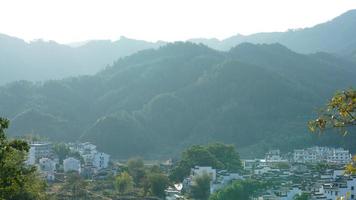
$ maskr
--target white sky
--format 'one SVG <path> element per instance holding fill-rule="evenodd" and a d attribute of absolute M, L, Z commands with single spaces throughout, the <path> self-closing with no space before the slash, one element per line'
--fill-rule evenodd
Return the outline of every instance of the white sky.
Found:
<path fill-rule="evenodd" d="M 0 0 L 0 33 L 18 37 L 28 41 L 41 38 L 47 40 L 54 40 L 60 43 L 65 43 L 95 39 L 106 39 L 117 40 L 120 36 L 151 41 L 161 40 L 170 41 L 202 37 L 208 38 L 215 37 L 221 39 L 240 33 L 247 34 L 270 31 L 284 31 L 290 28 L 308 27 L 331 19 L 348 10 L 356 8 L 356 0 L 82 0 L 81 0 Z"/>

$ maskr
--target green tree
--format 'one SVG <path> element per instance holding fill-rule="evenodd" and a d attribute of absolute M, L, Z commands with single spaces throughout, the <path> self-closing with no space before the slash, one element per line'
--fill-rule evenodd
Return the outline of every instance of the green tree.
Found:
<path fill-rule="evenodd" d="M 24 164 L 27 154 L 29 150 L 29 145 L 25 141 L 19 140 L 8 140 L 6 136 L 5 131 L 9 126 L 9 120 L 0 117 L 0 200 L 18 200 L 22 199 L 26 200 L 39 199 L 46 199 L 45 190 L 45 183 L 41 180 L 39 178 L 36 172 L 36 168 L 32 166 L 27 166 Z"/>
<path fill-rule="evenodd" d="M 56 155 L 58 155 L 59 161 L 61 164 L 65 158 L 70 154 L 70 150 L 68 146 L 66 144 L 62 143 L 58 143 L 53 146 L 53 150 Z"/>
<path fill-rule="evenodd" d="M 206 200 L 209 198 L 210 194 L 211 177 L 206 173 L 202 174 L 202 175 L 194 177 L 191 188 L 190 194 L 193 199 L 200 200 Z"/>
<path fill-rule="evenodd" d="M 310 199 L 310 195 L 307 193 L 301 193 L 303 194 L 296 195 L 294 198 L 294 200 L 309 200 Z"/>
<path fill-rule="evenodd" d="M 353 89 L 349 89 L 344 91 L 336 93 L 331 99 L 328 103 L 326 107 L 321 110 L 317 118 L 308 122 L 308 126 L 311 132 L 321 132 L 327 129 L 334 129 L 336 128 L 343 131 L 345 135 L 347 132 L 346 128 L 352 126 L 356 126 L 356 91 Z"/>
<path fill-rule="evenodd" d="M 70 195 L 72 198 L 73 199 L 86 199 L 88 195 L 87 192 L 87 184 L 83 179 L 78 173 L 73 171 L 74 172 L 68 172 L 66 175 L 65 183 L 61 189 L 62 193 L 70 193 Z"/>
<path fill-rule="evenodd" d="M 262 189 L 265 188 L 265 184 L 259 182 L 254 180 L 238 180 L 229 185 L 222 189 L 212 194 L 209 200 L 247 200 L 257 192 Z"/>
<path fill-rule="evenodd" d="M 144 184 L 144 189 L 145 193 L 149 193 L 149 194 L 157 197 L 164 198 L 165 196 L 165 190 L 168 186 L 169 184 L 169 180 L 167 176 L 165 174 L 157 172 L 151 172 L 153 173 L 148 173 L 145 179 Z"/>
<path fill-rule="evenodd" d="M 115 181 L 115 187 L 118 191 L 121 195 L 122 194 L 129 192 L 133 189 L 133 178 L 126 172 L 124 172 L 116 176 Z"/>
<path fill-rule="evenodd" d="M 127 164 L 128 172 L 132 177 L 134 181 L 134 182 L 138 187 L 142 181 L 142 180 L 145 176 L 145 170 L 143 160 L 140 158 L 132 158 L 128 160 Z"/>
<path fill-rule="evenodd" d="M 235 150 L 234 146 L 230 145 L 226 145 L 221 143 L 214 143 L 216 144 L 211 144 L 204 146 L 200 145 L 196 145 L 192 146 L 184 151 L 182 155 L 181 159 L 173 169 L 170 174 L 170 179 L 173 181 L 183 181 L 184 177 L 188 176 L 192 167 L 197 166 L 210 166 L 217 169 L 224 169 L 228 170 L 232 172 L 236 172 L 242 168 L 242 166 L 239 155 Z"/>

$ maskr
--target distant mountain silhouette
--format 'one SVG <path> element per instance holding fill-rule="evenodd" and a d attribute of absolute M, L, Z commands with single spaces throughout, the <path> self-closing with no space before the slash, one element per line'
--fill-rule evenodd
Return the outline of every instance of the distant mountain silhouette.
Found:
<path fill-rule="evenodd" d="M 0 85 L 9 82 L 19 80 L 42 81 L 44 80 L 59 79 L 72 76 L 96 74 L 99 70 L 103 70 L 107 65 L 111 64 L 116 60 L 121 57 L 127 56 L 138 51 L 149 48 L 157 48 L 162 43 L 151 43 L 143 41 L 129 39 L 121 36 L 120 40 L 114 42 L 102 40 L 98 41 L 89 41 L 84 44 L 77 47 L 71 47 L 67 45 L 62 45 L 52 41 L 45 41 L 39 40 L 29 43 L 20 39 L 0 34 L 0 68 L 2 72 L 0 75 Z"/>
<path fill-rule="evenodd" d="M 108 65 L 112 64 L 116 59 L 130 55 L 144 49 L 156 48 L 167 43 L 159 42 L 154 43 L 138 40 L 129 39 L 124 37 L 117 41 L 112 42 L 108 40 L 89 41 L 68 45 L 63 45 L 50 41 L 36 41 L 27 43 L 20 39 L 0 34 L 0 69 L 6 73 L 0 73 L 0 85 L 13 81 L 20 80 L 41 81 L 45 80 L 60 79 L 71 76 L 86 75 L 91 75 L 103 69 Z M 356 10 L 351 10 L 328 22 L 320 24 L 310 28 L 301 29 L 284 32 L 258 33 L 246 36 L 238 35 L 220 41 L 216 39 L 192 39 L 191 42 L 198 43 L 202 43 L 214 49 L 227 51 L 239 44 L 246 42 L 259 44 L 266 43 L 279 43 L 299 53 L 304 53 L 329 52 L 356 62 Z"/>
<path fill-rule="evenodd" d="M 212 48 L 220 50 L 227 50 L 243 42 L 258 43 L 279 43 L 297 52 L 304 53 L 326 52 L 344 55 L 350 55 L 351 53 L 356 51 L 356 10 L 351 10 L 337 17 L 330 21 L 308 28 L 292 30 L 285 32 L 274 32 L 258 33 L 246 36 L 240 35 L 233 36 L 224 40 L 220 41 L 216 39 L 193 39 L 189 41 L 198 43 L 202 43 Z"/>

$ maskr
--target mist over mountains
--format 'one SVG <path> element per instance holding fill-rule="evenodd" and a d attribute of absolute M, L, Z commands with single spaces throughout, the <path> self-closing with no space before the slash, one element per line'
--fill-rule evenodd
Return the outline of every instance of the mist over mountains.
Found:
<path fill-rule="evenodd" d="M 43 135 L 58 141 L 73 141 L 78 140 L 94 142 L 102 150 L 118 158 L 125 158 L 138 155 L 150 158 L 165 158 L 177 155 L 180 150 L 188 145 L 218 141 L 235 144 L 244 157 L 257 155 L 271 148 L 280 148 L 284 150 L 315 144 L 343 146 L 356 152 L 354 143 L 356 135 L 351 133 L 347 139 L 338 134 L 312 135 L 307 131 L 306 122 L 313 117 L 316 109 L 325 104 L 327 99 L 337 90 L 347 88 L 356 85 L 356 65 L 353 60 L 356 56 L 356 11 L 350 11 L 331 21 L 311 28 L 281 33 L 264 33 L 247 36 L 236 36 L 223 41 L 199 39 L 191 42 L 159 43 L 151 43 L 123 38 L 116 42 L 104 41 L 93 41 L 75 48 L 51 42 L 38 41 L 29 44 L 24 41 L 0 35 L 0 49 L 1 83 L 23 79 L 33 81 L 51 79 L 62 79 L 41 82 L 17 81 L 0 86 L 0 113 L 11 120 L 10 135 L 22 135 L 30 133 Z"/>
<path fill-rule="evenodd" d="M 39 40 L 29 43 L 27 43 L 20 39 L 0 34 L 0 68 L 8 73 L 0 73 L 0 85 L 14 81 L 20 80 L 41 81 L 66 78 L 70 76 L 87 75 L 93 75 L 112 63 L 120 57 L 124 57 L 145 49 L 156 48 L 167 43 L 161 41 L 155 43 L 130 39 L 123 37 L 116 41 L 112 42 L 108 40 L 96 40 L 70 45 L 64 45 L 51 41 L 48 42 Z M 258 33 L 246 36 L 240 35 L 233 36 L 224 40 L 210 39 L 194 39 L 188 40 L 194 43 L 201 43 L 217 50 L 227 51 L 239 44 L 246 42 L 258 44 L 261 43 L 279 43 L 299 53 L 305 53 L 326 52 L 334 54 L 356 61 L 356 40 L 354 36 L 356 35 L 356 10 L 351 10 L 330 21 L 315 26 L 310 28 L 292 30 L 284 32 Z"/>

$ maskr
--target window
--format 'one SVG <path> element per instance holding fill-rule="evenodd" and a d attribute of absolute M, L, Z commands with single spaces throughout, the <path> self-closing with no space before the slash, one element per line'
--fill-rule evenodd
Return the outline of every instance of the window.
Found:
<path fill-rule="evenodd" d="M 354 195 L 352 193 L 351 198 L 352 199 L 354 199 Z"/>
<path fill-rule="evenodd" d="M 351 190 L 354 190 L 354 186 L 351 186 Z"/>

